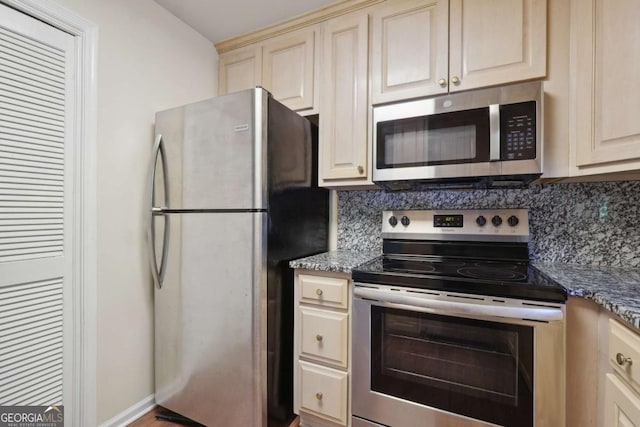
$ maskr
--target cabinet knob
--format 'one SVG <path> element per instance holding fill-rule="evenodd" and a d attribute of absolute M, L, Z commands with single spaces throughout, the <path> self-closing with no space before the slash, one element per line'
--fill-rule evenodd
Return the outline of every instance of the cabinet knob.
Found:
<path fill-rule="evenodd" d="M 363 174 L 364 173 L 364 169 L 362 165 L 358 165 L 357 168 L 357 170 L 359 174 Z"/>
<path fill-rule="evenodd" d="M 456 85 L 460 83 L 460 79 L 456 76 L 454 76 L 453 78 L 452 76 L 451 82 Z"/>
<path fill-rule="evenodd" d="M 438 80 L 438 84 L 443 87 L 446 86 L 447 81 L 445 80 L 447 79 L 442 78 Z"/>
<path fill-rule="evenodd" d="M 321 401 L 323 397 L 323 393 L 321 392 L 317 392 L 315 395 L 316 399 L 319 401 Z"/>
<path fill-rule="evenodd" d="M 318 296 L 322 296 L 323 294 L 323 293 L 322 289 L 318 289 L 320 288 L 316 289 L 316 295 Z"/>
<path fill-rule="evenodd" d="M 630 357 L 626 357 L 621 353 L 617 353 L 616 356 L 616 361 L 619 365 L 623 366 L 628 363 L 629 367 L 632 363 L 632 359 Z"/>
<path fill-rule="evenodd" d="M 323 336 L 319 334 L 316 335 L 316 339 L 318 342 L 322 342 L 323 340 Z"/>

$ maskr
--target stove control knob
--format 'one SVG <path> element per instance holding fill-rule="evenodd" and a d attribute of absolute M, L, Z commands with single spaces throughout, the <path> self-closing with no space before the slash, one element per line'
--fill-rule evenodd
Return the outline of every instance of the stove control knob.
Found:
<path fill-rule="evenodd" d="M 519 223 L 519 219 L 514 214 L 507 219 L 508 224 L 513 227 L 517 226 Z"/>
<path fill-rule="evenodd" d="M 398 221 L 396 217 L 395 216 L 391 216 L 388 220 L 389 224 L 393 227 L 395 227 L 398 223 Z"/>
<path fill-rule="evenodd" d="M 410 220 L 407 216 L 403 216 L 401 219 L 401 221 L 402 225 L 406 227 L 407 226 L 410 224 Z"/>
<path fill-rule="evenodd" d="M 479 226 L 483 226 L 485 225 L 487 221 L 485 217 L 481 215 L 476 218 L 476 224 Z"/>
<path fill-rule="evenodd" d="M 491 221 L 493 225 L 497 227 L 501 225 L 502 223 L 502 219 L 500 216 L 496 215 L 492 217 Z"/>

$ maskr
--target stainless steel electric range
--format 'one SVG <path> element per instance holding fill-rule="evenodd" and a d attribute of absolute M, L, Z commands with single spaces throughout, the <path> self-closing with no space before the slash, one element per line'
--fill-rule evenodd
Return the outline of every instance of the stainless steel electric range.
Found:
<path fill-rule="evenodd" d="M 352 427 L 377 426 L 404 427 L 469 427 L 492 426 L 515 427 L 564 427 L 564 327 L 566 290 L 547 280 L 529 264 L 528 245 L 529 238 L 528 211 L 520 209 L 499 210 L 427 211 L 387 211 L 382 214 L 383 255 L 353 271 L 354 286 Z"/>

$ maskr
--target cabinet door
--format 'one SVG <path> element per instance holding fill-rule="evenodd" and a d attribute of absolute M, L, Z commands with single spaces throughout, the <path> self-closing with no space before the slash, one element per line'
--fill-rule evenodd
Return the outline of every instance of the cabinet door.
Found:
<path fill-rule="evenodd" d="M 371 95 L 373 104 L 437 94 L 447 92 L 448 68 L 448 0 L 394 0 L 375 10 L 372 17 L 372 86 Z"/>
<path fill-rule="evenodd" d="M 298 364 L 300 383 L 300 394 L 299 398 L 301 410 L 311 413 L 318 417 L 323 418 L 342 425 L 347 425 L 348 377 L 348 373 L 300 361 Z"/>
<path fill-rule="evenodd" d="M 575 0 L 572 4 L 573 28 L 572 47 L 575 83 L 572 99 L 576 114 L 571 126 L 575 132 L 571 142 L 575 145 L 576 163 L 579 168 L 614 162 L 620 163 L 611 166 L 613 170 L 599 170 L 592 173 L 638 169 L 640 164 L 640 81 L 638 77 L 640 66 L 640 8 L 637 0 L 619 0 L 611 3 L 603 0 L 579 1 Z"/>
<path fill-rule="evenodd" d="M 222 95 L 246 89 L 252 88 L 261 84 L 261 64 L 262 64 L 260 47 L 253 45 L 228 52 L 219 56 L 219 83 L 218 94 Z"/>
<path fill-rule="evenodd" d="M 301 351 L 300 355 L 308 358 L 314 360 L 335 365 L 343 368 L 347 368 L 348 340 L 348 315 L 344 313 L 335 312 L 327 310 L 321 310 L 300 306 Z"/>
<path fill-rule="evenodd" d="M 368 154 L 369 150 L 367 126 L 367 106 L 368 14 L 358 14 L 333 19 L 325 23 L 323 29 L 323 51 L 321 91 L 320 150 L 320 180 L 322 185 L 332 185 L 331 180 L 355 179 L 361 181 L 368 178 Z"/>
<path fill-rule="evenodd" d="M 640 426 L 640 398 L 635 394 L 620 380 L 613 374 L 607 374 L 605 396 L 605 418 L 604 427 L 636 427 Z"/>
<path fill-rule="evenodd" d="M 265 41 L 262 48 L 263 59 L 262 74 L 264 87 L 273 94 L 274 98 L 293 110 L 302 110 L 314 108 L 314 82 L 317 48 L 317 26 L 307 28 Z"/>
<path fill-rule="evenodd" d="M 450 11 L 449 92 L 501 84 L 530 79 L 544 77 L 546 72 L 546 0 L 493 0 L 489 2 L 479 2 L 475 0 L 450 0 Z"/>

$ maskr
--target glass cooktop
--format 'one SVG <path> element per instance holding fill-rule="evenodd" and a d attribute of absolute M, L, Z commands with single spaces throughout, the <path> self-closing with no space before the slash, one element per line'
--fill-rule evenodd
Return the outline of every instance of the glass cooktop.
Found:
<path fill-rule="evenodd" d="M 543 276 L 527 262 L 446 258 L 416 255 L 383 255 L 354 269 L 352 275 L 354 281 L 360 283 L 380 284 L 438 290 L 513 298 L 530 299 L 544 301 L 562 302 L 566 301 L 566 290 Z"/>

